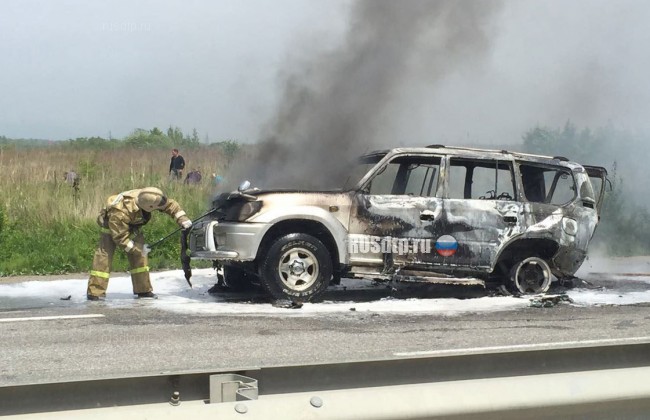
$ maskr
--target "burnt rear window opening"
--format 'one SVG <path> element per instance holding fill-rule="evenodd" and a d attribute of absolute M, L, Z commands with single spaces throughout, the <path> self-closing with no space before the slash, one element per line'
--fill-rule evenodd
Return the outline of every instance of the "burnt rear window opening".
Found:
<path fill-rule="evenodd" d="M 529 202 L 533 202 L 557 205 L 559 206 L 564 205 L 574 200 L 576 196 L 576 187 L 575 180 L 571 171 L 565 168 L 540 166 L 519 162 L 519 169 L 521 174 L 525 197 Z"/>

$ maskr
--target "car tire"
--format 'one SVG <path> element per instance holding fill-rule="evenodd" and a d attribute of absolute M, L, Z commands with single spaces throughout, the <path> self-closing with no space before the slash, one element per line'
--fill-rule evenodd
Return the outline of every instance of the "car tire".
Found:
<path fill-rule="evenodd" d="M 263 288 L 275 299 L 287 299 L 301 302 L 314 300 L 327 288 L 332 277 L 333 270 L 330 252 L 322 242 L 309 234 L 299 233 L 292 233 L 277 238 L 269 246 L 260 267 L 260 282 Z"/>
<path fill-rule="evenodd" d="M 552 280 L 552 275 L 550 267 L 546 261 L 538 257 L 528 257 L 517 263 L 511 268 L 509 283 L 509 287 L 513 293 L 522 295 L 539 294 L 545 293 L 549 290 Z"/>

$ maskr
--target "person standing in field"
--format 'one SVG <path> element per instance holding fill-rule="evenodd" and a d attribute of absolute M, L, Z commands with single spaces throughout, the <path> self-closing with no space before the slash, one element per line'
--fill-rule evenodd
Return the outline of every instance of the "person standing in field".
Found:
<path fill-rule="evenodd" d="M 78 174 L 72 169 L 71 170 L 64 173 L 64 178 L 66 182 L 70 185 L 74 187 L 76 183 L 77 184 L 78 184 L 79 178 Z"/>
<path fill-rule="evenodd" d="M 140 298 L 156 298 L 150 280 L 147 256 L 150 248 L 144 242 L 144 237 L 141 231 L 141 227 L 148 223 L 154 210 L 164 212 L 174 219 L 184 229 L 189 229 L 193 224 L 181 207 L 175 200 L 167 198 L 160 189 L 153 187 L 147 187 L 123 192 L 109 197 L 104 208 L 100 212 L 97 222 L 102 229 L 99 244 L 95 252 L 87 288 L 87 299 L 93 301 L 105 299 L 115 248 L 120 247 L 125 251 L 128 258 L 133 289 L 133 293 Z"/>
<path fill-rule="evenodd" d="M 182 155 L 181 156 L 178 149 L 174 148 L 172 151 L 172 156 L 170 161 L 169 174 L 171 180 L 182 180 L 183 171 L 185 166 L 185 161 Z"/>
<path fill-rule="evenodd" d="M 73 190 L 74 188 L 75 193 L 79 193 L 79 188 L 80 176 L 72 169 L 69 171 L 64 173 L 64 178 L 66 182 L 67 183 L 72 186 Z"/>

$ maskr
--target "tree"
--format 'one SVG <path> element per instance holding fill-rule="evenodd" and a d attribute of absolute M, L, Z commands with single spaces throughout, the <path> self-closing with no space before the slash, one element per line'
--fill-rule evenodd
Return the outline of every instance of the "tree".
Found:
<path fill-rule="evenodd" d="M 200 142 L 200 140 L 198 132 L 195 127 L 194 129 L 193 127 L 192 135 L 188 142 L 189 145 L 198 145 Z"/>
<path fill-rule="evenodd" d="M 153 146 L 162 147 L 170 147 L 172 143 L 170 138 L 161 132 L 162 131 L 155 126 L 152 130 L 136 129 L 130 135 L 126 137 L 125 142 L 128 145 L 138 148 L 144 148 Z"/>
<path fill-rule="evenodd" d="M 184 136 L 182 130 L 178 127 L 172 127 L 171 124 L 167 131 L 167 135 L 171 140 L 174 144 L 176 144 L 180 145 L 184 143 Z"/>
<path fill-rule="evenodd" d="M 224 155 L 228 161 L 232 160 L 239 152 L 241 148 L 240 144 L 234 140 L 228 140 L 218 143 L 222 150 Z"/>
<path fill-rule="evenodd" d="M 552 130 L 548 128 L 544 128 L 539 126 L 525 133 L 523 137 L 525 150 L 530 153 L 547 155 L 552 150 L 557 149 L 558 137 L 556 130 Z"/>

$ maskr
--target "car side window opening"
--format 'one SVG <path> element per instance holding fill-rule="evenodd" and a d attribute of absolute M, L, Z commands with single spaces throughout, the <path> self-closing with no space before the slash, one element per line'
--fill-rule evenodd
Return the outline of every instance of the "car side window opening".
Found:
<path fill-rule="evenodd" d="M 489 160 L 481 160 L 457 158 L 450 159 L 450 165 L 448 186 L 449 190 L 448 195 L 449 199 L 471 199 L 494 200 L 505 200 L 510 201 L 514 200 L 515 195 L 514 178 L 512 166 L 509 161 Z"/>
<path fill-rule="evenodd" d="M 367 190 L 372 195 L 406 195 L 413 196 L 432 197 L 436 195 L 439 175 L 441 157 L 429 156 L 401 156 L 394 159 L 387 164 L 384 169 L 377 173 L 371 181 Z"/>
<path fill-rule="evenodd" d="M 576 196 L 576 190 L 574 177 L 569 169 L 557 167 L 558 168 L 519 163 L 519 169 L 521 174 L 525 197 L 528 201 L 542 203 L 557 205 L 563 205 L 572 201 Z"/>

